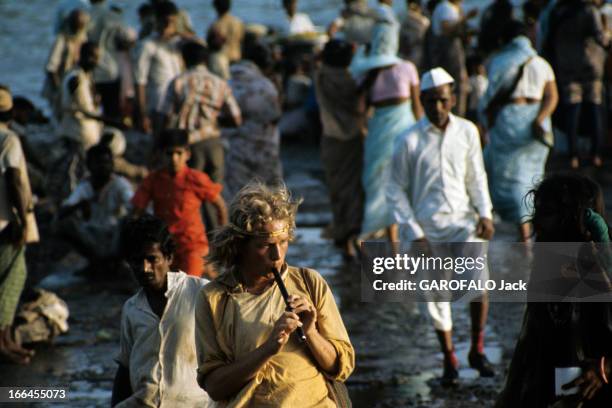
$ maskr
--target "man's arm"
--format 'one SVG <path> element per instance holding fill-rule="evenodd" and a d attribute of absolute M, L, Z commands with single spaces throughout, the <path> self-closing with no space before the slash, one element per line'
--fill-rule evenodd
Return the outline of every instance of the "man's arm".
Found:
<path fill-rule="evenodd" d="M 229 86 L 226 86 L 226 94 L 224 100 L 224 104 L 222 109 L 222 113 L 219 119 L 223 127 L 239 127 L 242 123 L 242 118 L 241 111 L 237 102 Z"/>
<path fill-rule="evenodd" d="M 211 203 L 215 208 L 217 212 L 218 221 L 220 226 L 227 224 L 228 220 L 227 210 L 225 201 L 224 200 L 221 195 L 222 194 L 219 194 L 216 199 L 211 202 Z"/>
<path fill-rule="evenodd" d="M 136 60 L 134 74 L 136 85 L 136 103 L 140 113 L 142 130 L 146 133 L 151 133 L 152 128 L 150 119 L 147 112 L 146 85 L 148 79 L 150 67 L 150 61 L 151 57 L 149 49 L 149 43 L 145 42 L 142 46 L 137 55 Z"/>
<path fill-rule="evenodd" d="M 239 361 L 229 362 L 218 343 L 216 337 L 211 308 L 203 292 L 201 290 L 196 300 L 195 325 L 195 339 L 198 364 L 198 383 L 209 395 L 215 401 L 225 400 L 238 393 L 245 384 L 255 377 L 263 365 L 273 356 L 279 352 L 283 345 L 287 343 L 292 332 L 301 324 L 298 315 L 292 312 L 284 312 L 277 321 L 271 334 L 261 346 L 241 357 Z M 216 368 L 207 368 L 213 363 Z"/>
<path fill-rule="evenodd" d="M 112 393 L 111 406 L 113 407 L 125 400 L 131 396 L 133 392 L 131 388 L 130 380 L 129 369 L 125 367 L 121 364 L 119 364 L 114 380 Z"/>
<path fill-rule="evenodd" d="M 21 246 L 25 244 L 27 231 L 26 224 L 26 218 L 28 210 L 28 204 L 31 198 L 27 196 L 26 187 L 22 181 L 21 171 L 18 168 L 8 167 L 5 173 L 9 203 L 11 207 L 15 208 L 16 212 L 16 216 L 15 225 L 13 225 L 13 244 L 16 246 Z"/>
<path fill-rule="evenodd" d="M 494 233 L 492 218 L 492 205 L 488 187 L 488 181 L 483 159 L 479 133 L 475 125 L 472 125 L 470 130 L 468 151 L 466 154 L 467 158 L 465 183 L 467 192 L 470 198 L 472 204 L 476 209 L 480 218 L 478 223 L 476 232 L 477 236 L 486 239 L 491 239 Z"/>

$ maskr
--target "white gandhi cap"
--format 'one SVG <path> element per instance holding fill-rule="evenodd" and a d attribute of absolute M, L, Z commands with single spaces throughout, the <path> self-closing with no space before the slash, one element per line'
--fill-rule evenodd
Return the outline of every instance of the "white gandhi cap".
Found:
<path fill-rule="evenodd" d="M 423 74 L 420 87 L 421 91 L 422 91 L 438 87 L 443 85 L 450 84 L 454 83 L 454 79 L 447 71 L 440 67 L 437 67 L 430 70 Z"/>

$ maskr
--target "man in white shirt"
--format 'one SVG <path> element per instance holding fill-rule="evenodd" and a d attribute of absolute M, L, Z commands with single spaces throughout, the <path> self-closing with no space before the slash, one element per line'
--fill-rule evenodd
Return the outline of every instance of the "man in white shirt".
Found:
<path fill-rule="evenodd" d="M 124 304 L 121 322 L 120 351 L 117 360 L 119 365 L 114 383 L 111 405 L 117 407 L 208 407 L 212 403 L 207 393 L 198 386 L 196 378 L 197 367 L 195 343 L 195 299 L 200 290 L 209 281 L 196 277 L 187 275 L 183 272 L 170 272 L 175 244 L 164 222 L 148 214 L 126 224 L 122 232 L 122 240 L 125 257 L 142 288 Z"/>
<path fill-rule="evenodd" d="M 297 12 L 297 0 L 283 0 L 283 6 L 287 15 L 287 20 L 282 28 L 283 34 L 288 36 L 306 33 L 314 32 L 316 31 L 314 25 L 307 14 Z"/>
<path fill-rule="evenodd" d="M 171 2 L 164 2 L 155 7 L 157 32 L 143 41 L 136 56 L 135 79 L 137 86 L 136 98 L 141 118 L 141 127 L 145 133 L 151 133 L 155 128 L 156 132 L 161 125 L 163 115 L 159 113 L 161 103 L 164 99 L 167 88 L 172 79 L 179 75 L 182 70 L 182 65 L 179 46 L 181 39 L 177 32 L 178 10 L 175 4 Z"/>
<path fill-rule="evenodd" d="M 423 75 L 421 83 L 421 98 L 426 115 L 397 140 L 387 195 L 395 221 L 400 227 L 400 236 L 403 241 L 418 242 L 420 247 L 429 249 L 430 255 L 444 246 L 438 245 L 430 246 L 431 243 L 485 242 L 493 236 L 492 209 L 477 128 L 474 124 L 450 113 L 455 101 L 453 94 L 453 78 L 441 68 L 435 68 Z M 458 363 L 453 346 L 450 302 L 428 302 L 427 308 L 435 327 L 444 357 L 443 383 L 450 385 L 456 382 L 458 377 Z M 469 354 L 470 366 L 477 369 L 481 376 L 493 376 L 494 372 L 484 353 L 484 329 L 488 308 L 488 300 L 486 292 L 470 303 L 472 322 L 472 347 Z"/>

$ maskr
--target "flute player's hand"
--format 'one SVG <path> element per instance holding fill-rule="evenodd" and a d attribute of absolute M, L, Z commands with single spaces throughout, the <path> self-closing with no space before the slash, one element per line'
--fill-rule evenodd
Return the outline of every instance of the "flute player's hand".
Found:
<path fill-rule="evenodd" d="M 298 315 L 294 312 L 285 311 L 276 322 L 272 332 L 266 341 L 265 346 L 270 355 L 275 355 L 280 351 L 283 345 L 287 343 L 291 335 L 298 327 L 302 327 L 303 325 Z"/>
<path fill-rule="evenodd" d="M 315 307 L 306 298 L 295 295 L 291 295 L 289 298 L 289 305 L 293 310 L 293 312 L 299 315 L 300 320 L 303 324 L 304 334 L 308 337 L 310 333 L 314 330 L 316 330 L 317 312 Z"/>

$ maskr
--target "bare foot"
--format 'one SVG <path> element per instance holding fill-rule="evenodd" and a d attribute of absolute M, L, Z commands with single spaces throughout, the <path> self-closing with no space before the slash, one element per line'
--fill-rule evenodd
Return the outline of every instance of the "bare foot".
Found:
<path fill-rule="evenodd" d="M 30 357 L 20 355 L 4 348 L 0 348 L 0 362 L 3 362 L 13 364 L 18 364 L 25 365 L 30 363 Z"/>
<path fill-rule="evenodd" d="M 570 161 L 570 168 L 573 169 L 578 169 L 579 167 L 579 159 L 576 157 L 572 157 Z"/>
<path fill-rule="evenodd" d="M 25 348 L 14 340 L 10 328 L 7 328 L 0 333 L 1 338 L 0 343 L 0 347 L 7 351 L 20 356 L 25 357 L 33 357 L 35 353 L 34 351 Z"/>

